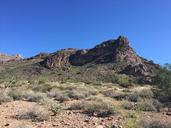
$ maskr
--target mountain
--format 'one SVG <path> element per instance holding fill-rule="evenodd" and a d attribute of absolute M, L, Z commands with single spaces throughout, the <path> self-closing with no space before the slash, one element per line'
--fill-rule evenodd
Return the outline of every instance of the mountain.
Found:
<path fill-rule="evenodd" d="M 27 79 L 34 77 L 34 78 L 42 76 L 49 79 L 51 78 L 56 79 L 62 81 L 71 80 L 75 81 L 98 82 L 115 82 L 116 76 L 121 75 L 127 76 L 129 79 L 129 81 L 140 83 L 150 83 L 155 73 L 156 69 L 160 68 L 160 66 L 137 55 L 136 53 L 130 45 L 129 41 L 125 36 L 120 36 L 116 39 L 114 39 L 103 42 L 91 49 L 85 49 L 79 50 L 71 48 L 61 50 L 51 54 L 43 53 L 37 55 L 31 58 L 25 59 L 18 61 L 10 62 L 5 65 L 2 70 L 5 74 L 19 78 L 23 77 Z M 0 78 L 5 78 L 4 76 Z"/>

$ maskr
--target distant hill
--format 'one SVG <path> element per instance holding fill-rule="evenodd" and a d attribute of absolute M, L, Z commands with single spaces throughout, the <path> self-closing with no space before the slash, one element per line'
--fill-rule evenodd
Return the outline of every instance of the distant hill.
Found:
<path fill-rule="evenodd" d="M 56 79 L 62 81 L 70 80 L 74 81 L 95 82 L 116 82 L 116 76 L 121 75 L 128 77 L 129 81 L 140 83 L 150 83 L 152 78 L 154 75 L 156 69 L 160 68 L 160 66 L 137 55 L 131 46 L 127 38 L 123 36 L 120 36 L 116 39 L 114 39 L 103 42 L 91 49 L 85 49 L 79 50 L 71 48 L 58 51 L 54 53 L 49 54 L 45 53 L 41 53 L 31 58 L 25 59 L 19 61 L 9 62 L 3 65 L 3 70 L 0 71 L 6 74 L 2 75 L 0 79 L 10 77 L 29 79 L 34 78 L 38 78 L 43 77 L 49 79 Z M 3 57 L 8 61 L 14 57 Z"/>
<path fill-rule="evenodd" d="M 2 53 L 0 53 L 0 62 L 5 62 L 10 61 L 19 60 L 23 58 L 20 54 L 14 55 L 10 55 Z"/>

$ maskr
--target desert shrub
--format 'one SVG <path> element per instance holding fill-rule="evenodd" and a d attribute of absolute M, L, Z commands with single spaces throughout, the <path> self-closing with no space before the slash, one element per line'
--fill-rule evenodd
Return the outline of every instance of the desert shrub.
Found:
<path fill-rule="evenodd" d="M 20 119 L 31 119 L 33 121 L 44 121 L 49 119 L 50 115 L 47 109 L 43 108 L 39 106 L 35 106 L 35 107 L 29 109 L 27 112 L 21 113 L 15 118 Z"/>
<path fill-rule="evenodd" d="M 5 102 L 9 102 L 13 100 L 14 99 L 9 96 L 8 95 L 6 91 L 4 90 L 2 91 L 0 91 L 0 104 L 4 103 Z"/>
<path fill-rule="evenodd" d="M 15 100 L 26 100 L 32 102 L 38 102 L 44 98 L 45 96 L 46 95 L 42 93 L 38 93 L 37 91 L 37 93 L 31 90 L 20 89 L 19 87 L 19 89 L 15 89 L 10 91 L 8 95 L 14 99 Z"/>
<path fill-rule="evenodd" d="M 68 98 L 69 97 L 73 99 L 80 100 L 78 99 L 83 99 L 89 96 L 89 93 L 84 91 L 74 90 L 70 90 L 72 91 L 67 91 Z"/>
<path fill-rule="evenodd" d="M 45 96 L 45 94 L 33 92 L 34 91 L 29 91 L 24 94 L 26 95 L 23 95 L 23 98 L 28 101 L 33 102 L 40 102 L 40 100 L 42 100 Z"/>
<path fill-rule="evenodd" d="M 60 112 L 61 108 L 60 104 L 56 103 L 54 103 L 52 104 L 50 109 L 54 116 L 58 113 Z"/>
<path fill-rule="evenodd" d="M 140 121 L 139 126 L 139 128 L 171 128 L 171 125 L 169 124 L 162 124 L 161 122 L 157 121 Z"/>
<path fill-rule="evenodd" d="M 137 102 L 141 100 L 141 97 L 139 96 L 137 92 L 134 93 L 129 95 L 128 96 L 128 100 L 132 102 Z"/>
<path fill-rule="evenodd" d="M 138 95 L 143 99 L 148 99 L 153 98 L 154 95 L 151 89 L 144 89 L 140 91 L 138 91 Z"/>
<path fill-rule="evenodd" d="M 129 95 L 128 96 L 128 100 L 132 102 L 137 102 L 142 100 L 149 99 L 153 98 L 153 92 L 149 89 L 144 89 L 140 91 L 136 91 Z"/>
<path fill-rule="evenodd" d="M 163 69 L 159 70 L 156 74 L 156 75 L 154 79 L 154 83 L 158 89 L 155 89 L 154 92 L 156 95 L 155 95 L 159 100 L 163 102 L 167 102 L 167 101 L 171 100 L 171 71 L 166 69 Z"/>
<path fill-rule="evenodd" d="M 76 90 L 77 88 L 77 87 L 74 83 L 74 85 L 70 83 L 67 83 L 63 84 L 57 87 L 61 90 Z"/>
<path fill-rule="evenodd" d="M 53 88 L 50 84 L 38 84 L 40 85 L 36 85 L 32 87 L 33 90 L 38 92 L 42 92 L 45 93 L 49 91 Z"/>
<path fill-rule="evenodd" d="M 135 109 L 135 105 L 132 103 L 128 102 L 124 102 L 122 105 L 123 108 L 127 110 L 131 110 Z"/>
<path fill-rule="evenodd" d="M 101 117 L 105 117 L 115 113 L 115 108 L 112 102 L 107 100 L 97 100 L 95 101 L 89 102 L 85 104 L 84 105 L 84 112 L 91 115 L 95 115 Z"/>
<path fill-rule="evenodd" d="M 116 92 L 115 90 L 111 89 L 112 90 L 107 90 L 102 92 L 102 94 L 108 97 L 115 98 L 113 99 L 120 100 L 125 99 L 127 96 L 127 94 L 122 92 Z"/>
<path fill-rule="evenodd" d="M 141 102 L 137 104 L 137 105 L 138 108 L 136 108 L 142 111 L 156 111 L 156 109 L 151 100 L 147 100 L 142 102 Z"/>
<path fill-rule="evenodd" d="M 53 98 L 55 99 L 53 100 L 56 100 L 60 102 L 68 101 L 69 99 L 69 98 L 65 93 L 65 92 L 58 90 L 52 90 L 48 93 L 48 97 Z"/>
<path fill-rule="evenodd" d="M 8 92 L 8 95 L 14 99 L 15 100 L 19 100 L 23 99 L 23 94 L 24 96 L 25 92 L 23 89 L 19 88 L 17 89 L 13 89 Z"/>
<path fill-rule="evenodd" d="M 115 82 L 124 87 L 127 87 L 131 85 L 130 82 L 129 77 L 126 75 L 116 75 L 115 78 Z"/>
<path fill-rule="evenodd" d="M 77 102 L 72 104 L 71 104 L 69 108 L 67 109 L 72 110 L 79 110 L 84 109 L 84 103 L 82 102 Z"/>
<path fill-rule="evenodd" d="M 159 111 L 160 113 L 161 108 L 163 108 L 163 104 L 161 103 L 159 103 L 161 102 L 155 99 L 152 99 L 152 103 L 155 107 L 158 113 Z"/>
<path fill-rule="evenodd" d="M 54 114 L 52 115 L 55 115 L 60 112 L 61 108 L 61 104 L 60 106 L 59 102 L 54 101 L 53 99 L 50 99 L 47 97 L 45 98 L 40 101 L 40 105 L 42 105 L 48 109 Z"/>

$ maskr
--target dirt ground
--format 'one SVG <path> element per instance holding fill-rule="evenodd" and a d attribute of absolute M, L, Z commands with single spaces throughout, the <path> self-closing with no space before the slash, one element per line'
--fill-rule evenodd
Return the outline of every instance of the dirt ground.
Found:
<path fill-rule="evenodd" d="M 116 115 L 104 118 L 95 117 L 84 114 L 79 111 L 63 110 L 56 116 L 51 116 L 51 120 L 50 118 L 49 121 L 39 122 L 33 122 L 30 120 L 23 120 L 15 118 L 19 113 L 26 112 L 29 108 L 33 107 L 36 103 L 32 102 L 22 101 L 12 101 L 14 102 L 5 103 L 1 105 L 0 106 L 0 128 L 107 128 L 113 126 L 118 126 L 120 125 L 122 121 L 122 117 L 118 115 Z M 158 121 L 166 123 L 171 123 L 171 116 L 169 116 L 163 113 L 157 113 L 147 112 L 143 112 L 139 117 L 150 121 Z"/>
<path fill-rule="evenodd" d="M 25 112 L 30 108 L 36 104 L 37 103 L 22 101 L 13 101 L 15 102 L 11 102 L 0 105 L 0 127 L 3 128 L 21 128 L 22 125 L 22 128 L 99 128 L 111 126 L 116 124 L 119 123 L 120 119 L 120 116 L 114 116 L 103 118 L 91 117 L 78 111 L 74 111 L 66 110 L 61 111 L 57 116 L 52 116 L 50 120 L 49 121 L 39 122 L 33 122 L 30 120 L 25 120 L 17 119 L 14 117 L 20 113 Z"/>

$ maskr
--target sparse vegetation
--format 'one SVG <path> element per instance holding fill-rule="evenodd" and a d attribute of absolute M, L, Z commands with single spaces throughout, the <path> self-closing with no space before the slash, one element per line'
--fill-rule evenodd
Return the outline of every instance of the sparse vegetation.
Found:
<path fill-rule="evenodd" d="M 162 124 L 161 122 L 157 121 L 140 121 L 139 126 L 139 128 L 171 128 L 171 124 Z"/>
<path fill-rule="evenodd" d="M 42 93 L 31 91 L 33 90 L 28 90 L 20 88 L 16 89 L 13 90 L 13 89 L 7 93 L 9 93 L 10 94 L 7 94 L 15 100 L 24 100 L 32 102 L 38 102 L 43 99 L 46 95 Z"/>
<path fill-rule="evenodd" d="M 34 121 L 44 121 L 49 119 L 50 115 L 47 109 L 43 108 L 39 106 L 35 106 L 35 107 L 29 109 L 27 112 L 21 113 L 15 118 L 20 119 L 30 119 Z"/>

